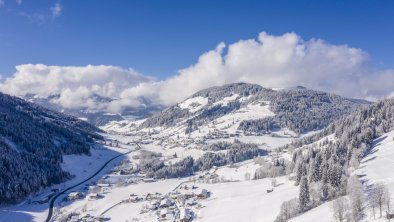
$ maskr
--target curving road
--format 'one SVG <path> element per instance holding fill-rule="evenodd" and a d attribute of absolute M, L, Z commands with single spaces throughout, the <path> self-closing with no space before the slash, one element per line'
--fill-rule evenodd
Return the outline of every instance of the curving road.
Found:
<path fill-rule="evenodd" d="M 66 193 L 68 191 L 75 188 L 75 187 L 79 186 L 84 183 L 88 181 L 96 176 L 111 162 L 121 156 L 127 155 L 128 154 L 134 151 L 135 150 L 131 150 L 125 153 L 121 154 L 120 154 L 110 159 L 96 172 L 88 178 L 80 182 L 79 183 L 65 189 L 53 197 L 50 202 L 49 208 L 48 215 L 46 219 L 46 222 L 50 222 L 53 215 L 53 210 L 54 204 L 57 198 L 62 195 Z M 140 147 L 139 144 L 135 144 L 139 147 Z"/>

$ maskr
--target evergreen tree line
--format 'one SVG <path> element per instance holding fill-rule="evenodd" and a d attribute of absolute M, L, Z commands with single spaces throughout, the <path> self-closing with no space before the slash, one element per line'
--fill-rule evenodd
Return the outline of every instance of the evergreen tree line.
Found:
<path fill-rule="evenodd" d="M 95 133 L 100 130 L 88 124 L 73 117 L 65 115 L 45 109 L 37 105 L 25 101 L 21 99 L 0 93 L 0 200 L 0 204 L 10 204 L 21 200 L 47 186 L 61 182 L 72 177 L 67 173 L 62 171 L 60 164 L 62 161 L 62 155 L 67 154 L 89 154 L 90 145 L 97 139 L 103 138 Z"/>
<path fill-rule="evenodd" d="M 147 177 L 158 178 L 156 179 L 167 178 L 172 178 L 183 177 L 192 175 L 196 171 L 208 170 L 215 166 L 217 167 L 240 162 L 262 155 L 266 155 L 267 151 L 259 149 L 257 145 L 253 144 L 249 144 L 237 142 L 237 145 L 232 146 L 228 149 L 226 153 L 218 152 L 207 152 L 203 154 L 200 158 L 196 159 L 189 156 L 175 163 L 166 165 L 163 160 L 156 156 L 151 156 L 151 158 L 143 159 L 140 160 L 137 171 L 145 172 Z"/>
<path fill-rule="evenodd" d="M 336 95 L 307 89 L 300 87 L 275 91 L 277 90 L 266 89 L 258 85 L 242 83 L 236 83 L 217 87 L 209 88 L 196 93 L 191 98 L 200 96 L 208 99 L 208 104 L 200 110 L 195 113 L 190 113 L 188 109 L 182 109 L 177 105 L 172 106 L 160 113 L 154 115 L 146 120 L 141 126 L 143 128 L 148 127 L 163 126 L 167 127 L 172 126 L 184 120 L 187 120 L 187 125 L 186 134 L 199 129 L 197 128 L 204 124 L 250 104 L 268 102 L 271 110 L 275 113 L 274 117 L 243 121 L 239 126 L 239 130 L 243 130 L 246 134 L 250 133 L 257 134 L 269 133 L 278 127 L 290 129 L 297 133 L 304 133 L 309 131 L 322 129 L 338 118 L 349 113 L 362 105 L 369 104 L 365 101 L 344 98 Z M 235 94 L 238 94 L 240 98 L 249 98 L 245 100 L 236 100 L 229 102 L 227 105 L 213 104 Z"/>
<path fill-rule="evenodd" d="M 389 99 L 364 107 L 363 107 L 331 124 L 324 130 L 318 134 L 307 137 L 284 147 L 293 150 L 293 158 L 295 178 L 296 185 L 300 185 L 300 192 L 298 200 L 293 200 L 291 208 L 293 213 L 289 213 L 289 209 L 284 209 L 278 217 L 276 221 L 286 221 L 290 214 L 294 216 L 324 202 L 347 194 L 350 198 L 350 201 L 353 208 L 348 216 L 353 221 L 359 221 L 363 216 L 362 210 L 360 206 L 355 206 L 359 200 L 354 200 L 355 197 L 366 196 L 362 194 L 355 195 L 352 193 L 357 187 L 361 187 L 359 194 L 363 192 L 358 178 L 350 179 L 350 172 L 357 168 L 362 158 L 368 154 L 373 144 L 374 139 L 394 129 L 394 99 Z M 315 142 L 329 135 L 334 135 L 335 139 L 331 140 L 325 139 L 319 143 Z M 289 202 L 285 202 L 282 206 L 284 208 L 288 207 Z M 377 190 L 372 189 L 371 193 L 376 194 Z M 381 209 L 384 204 L 378 203 Z M 374 200 L 380 198 L 369 198 Z M 376 206 L 375 202 L 372 206 Z"/>

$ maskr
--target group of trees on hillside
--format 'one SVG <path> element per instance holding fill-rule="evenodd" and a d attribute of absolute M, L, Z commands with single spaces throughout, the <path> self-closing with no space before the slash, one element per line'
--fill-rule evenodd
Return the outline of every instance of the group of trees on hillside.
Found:
<path fill-rule="evenodd" d="M 73 117 L 51 111 L 17 98 L 0 93 L 0 200 L 0 204 L 9 204 L 14 203 L 47 186 L 61 182 L 70 178 L 71 175 L 63 171 L 60 166 L 63 154 L 89 154 L 91 144 L 94 143 L 94 139 L 101 139 L 102 137 L 95 133 L 100 130 L 88 124 Z"/>
<path fill-rule="evenodd" d="M 344 115 L 349 113 L 362 105 L 366 104 L 368 102 L 348 99 L 336 95 L 312 90 L 308 90 L 304 88 L 295 88 L 294 89 L 266 92 L 256 95 L 255 100 L 259 100 L 270 101 L 270 108 L 275 114 L 275 116 L 260 119 L 250 120 L 245 120 L 241 122 L 238 129 L 250 133 L 269 133 L 279 127 L 283 128 L 287 128 L 297 133 L 304 133 L 309 131 L 322 129 L 331 123 Z"/>
<path fill-rule="evenodd" d="M 221 152 L 205 152 L 200 158 L 196 159 L 189 156 L 181 160 L 171 164 L 167 164 L 157 155 L 151 155 L 147 158 L 140 159 L 137 169 L 140 171 L 145 172 L 147 177 L 158 178 L 156 179 L 165 178 L 172 178 L 183 177 L 191 175 L 197 171 L 208 170 L 215 166 L 217 167 L 240 162 L 259 156 L 265 155 L 267 151 L 260 149 L 256 144 L 242 143 L 238 141 L 233 143 L 229 143 L 225 153 Z"/>
<path fill-rule="evenodd" d="M 340 119 L 318 134 L 303 139 L 284 147 L 293 150 L 293 158 L 295 178 L 296 185 L 300 185 L 300 196 L 298 200 L 299 210 L 296 214 L 318 205 L 325 201 L 335 199 L 344 195 L 348 196 L 348 202 L 341 203 L 346 199 L 338 199 L 335 203 L 335 209 L 338 218 L 343 218 L 338 206 L 345 204 L 349 205 L 348 217 L 353 221 L 359 221 L 363 216 L 365 205 L 365 199 L 368 199 L 369 206 L 374 212 L 378 209 L 380 217 L 385 206 L 389 206 L 390 201 L 387 190 L 383 185 L 379 184 L 367 191 L 370 194 L 365 197 L 362 190 L 362 186 L 358 178 L 350 177 L 352 170 L 358 167 L 360 160 L 369 153 L 373 143 L 373 139 L 378 137 L 394 128 L 394 99 L 389 99 L 377 103 L 370 106 L 361 108 L 349 115 Z M 324 140 L 319 143 L 315 142 L 329 135 L 335 135 L 335 140 Z M 278 217 L 278 221 L 286 221 L 282 218 L 287 218 L 288 213 L 282 213 Z M 288 207 L 282 206 L 287 209 Z"/>

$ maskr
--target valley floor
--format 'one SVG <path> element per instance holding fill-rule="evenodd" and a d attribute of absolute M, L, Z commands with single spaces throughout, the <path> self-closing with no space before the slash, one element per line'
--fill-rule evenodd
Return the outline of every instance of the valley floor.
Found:
<path fill-rule="evenodd" d="M 140 181 L 125 185 L 114 185 L 103 193 L 103 196 L 95 200 L 91 200 L 86 196 L 80 200 L 62 202 L 65 195 L 57 201 L 53 217 L 58 220 L 62 214 L 73 212 L 82 212 L 93 216 L 106 218 L 112 221 L 157 221 L 158 216 L 156 211 L 148 211 L 142 212 L 152 201 L 143 200 L 134 202 L 130 201 L 130 197 L 134 195 L 141 197 L 151 194 L 159 193 L 164 195 L 176 192 L 184 193 L 190 191 L 182 190 L 182 186 L 195 187 L 193 192 L 208 190 L 210 194 L 209 198 L 198 200 L 197 204 L 192 206 L 195 221 L 209 222 L 218 221 L 234 222 L 249 221 L 273 221 L 279 213 L 282 202 L 298 196 L 298 187 L 294 186 L 294 181 L 289 181 L 286 176 L 277 178 L 277 185 L 272 192 L 266 192 L 271 188 L 271 179 L 251 180 L 244 175 L 248 174 L 253 175 L 259 166 L 254 161 L 250 160 L 239 163 L 232 167 L 226 166 L 212 169 L 208 172 L 199 172 L 195 177 L 161 180 L 150 182 Z M 44 221 L 47 215 L 48 204 L 32 204 L 32 202 L 42 200 L 51 193 L 51 188 L 63 189 L 86 178 L 102 166 L 103 162 L 115 156 L 137 148 L 132 145 L 127 145 L 133 138 L 121 135 L 107 135 L 110 141 L 119 141 L 119 148 L 109 146 L 93 149 L 91 156 L 66 156 L 62 167 L 77 176 L 71 181 L 49 188 L 25 202 L 15 206 L 0 209 L 0 221 Z M 365 183 L 365 187 L 381 182 L 387 185 L 391 193 L 394 194 L 394 175 L 390 169 L 394 169 L 394 130 L 376 139 L 369 155 L 364 158 L 359 168 L 355 172 Z M 327 202 L 320 206 L 294 218 L 290 222 L 329 222 L 334 221 L 331 208 L 332 202 Z M 103 178 L 116 178 L 121 176 L 113 174 L 114 167 L 120 164 L 122 160 L 128 159 L 132 161 L 137 152 L 133 152 L 121 158 L 116 159 L 91 181 L 99 181 Z M 201 155 L 201 150 L 189 150 L 184 153 L 179 149 L 162 150 L 159 145 L 147 144 L 141 148 L 153 151 L 162 151 L 165 155 L 170 156 L 176 151 L 180 155 L 193 155 L 197 157 Z M 206 174 L 216 174 L 221 180 L 214 183 L 195 179 Z M 386 221 L 383 219 L 374 219 L 368 209 L 364 221 Z M 86 186 L 82 185 L 74 191 L 86 191 Z"/>

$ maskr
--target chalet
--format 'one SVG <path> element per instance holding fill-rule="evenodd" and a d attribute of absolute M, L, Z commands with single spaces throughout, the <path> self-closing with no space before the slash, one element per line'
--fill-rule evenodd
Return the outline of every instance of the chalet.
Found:
<path fill-rule="evenodd" d="M 78 199 L 82 197 L 82 194 L 79 192 L 72 192 L 68 194 L 67 199 L 70 200 L 74 200 Z"/>
<path fill-rule="evenodd" d="M 186 195 L 181 195 L 183 194 L 179 195 L 177 199 L 176 200 L 177 203 L 182 206 L 186 204 L 185 203 L 187 199 L 185 196 Z"/>
<path fill-rule="evenodd" d="M 96 185 L 101 188 L 107 187 L 109 187 L 112 186 L 108 183 L 100 183 Z M 105 177 L 108 178 L 108 177 L 109 176 Z"/>
<path fill-rule="evenodd" d="M 160 202 L 159 201 L 155 201 L 151 203 L 150 202 L 149 209 L 151 210 L 155 210 L 159 208 L 160 204 Z"/>
<path fill-rule="evenodd" d="M 69 221 L 72 222 L 78 222 L 79 220 L 79 216 L 77 215 L 73 215 L 70 219 Z"/>
<path fill-rule="evenodd" d="M 197 195 L 198 198 L 201 199 L 205 199 L 209 197 L 209 193 L 206 189 L 202 189 Z"/>
<path fill-rule="evenodd" d="M 184 195 L 186 199 L 188 199 L 193 197 L 196 195 L 192 192 L 185 192 Z"/>
<path fill-rule="evenodd" d="M 132 196 L 130 196 L 129 199 L 130 202 L 134 202 L 134 203 L 138 202 L 142 200 L 142 198 L 141 198 L 136 195 Z"/>
<path fill-rule="evenodd" d="M 173 201 L 171 199 L 165 198 L 160 202 L 160 207 L 162 208 L 166 208 L 172 205 L 173 205 Z"/>
<path fill-rule="evenodd" d="M 90 201 L 97 200 L 99 197 L 100 196 L 96 193 L 92 193 L 88 195 L 88 200 Z"/>
<path fill-rule="evenodd" d="M 168 220 L 172 220 L 174 217 L 174 213 L 173 211 L 166 208 L 164 210 L 163 208 L 160 212 L 160 218 L 163 219 Z"/>
<path fill-rule="evenodd" d="M 192 199 L 189 199 L 185 201 L 185 205 L 188 206 L 192 206 L 197 205 L 197 202 L 196 201 Z"/>
<path fill-rule="evenodd" d="M 188 222 L 192 220 L 193 218 L 193 213 L 190 209 L 186 208 L 182 208 L 181 210 L 180 208 L 180 215 L 179 213 L 180 217 L 180 222 Z"/>

